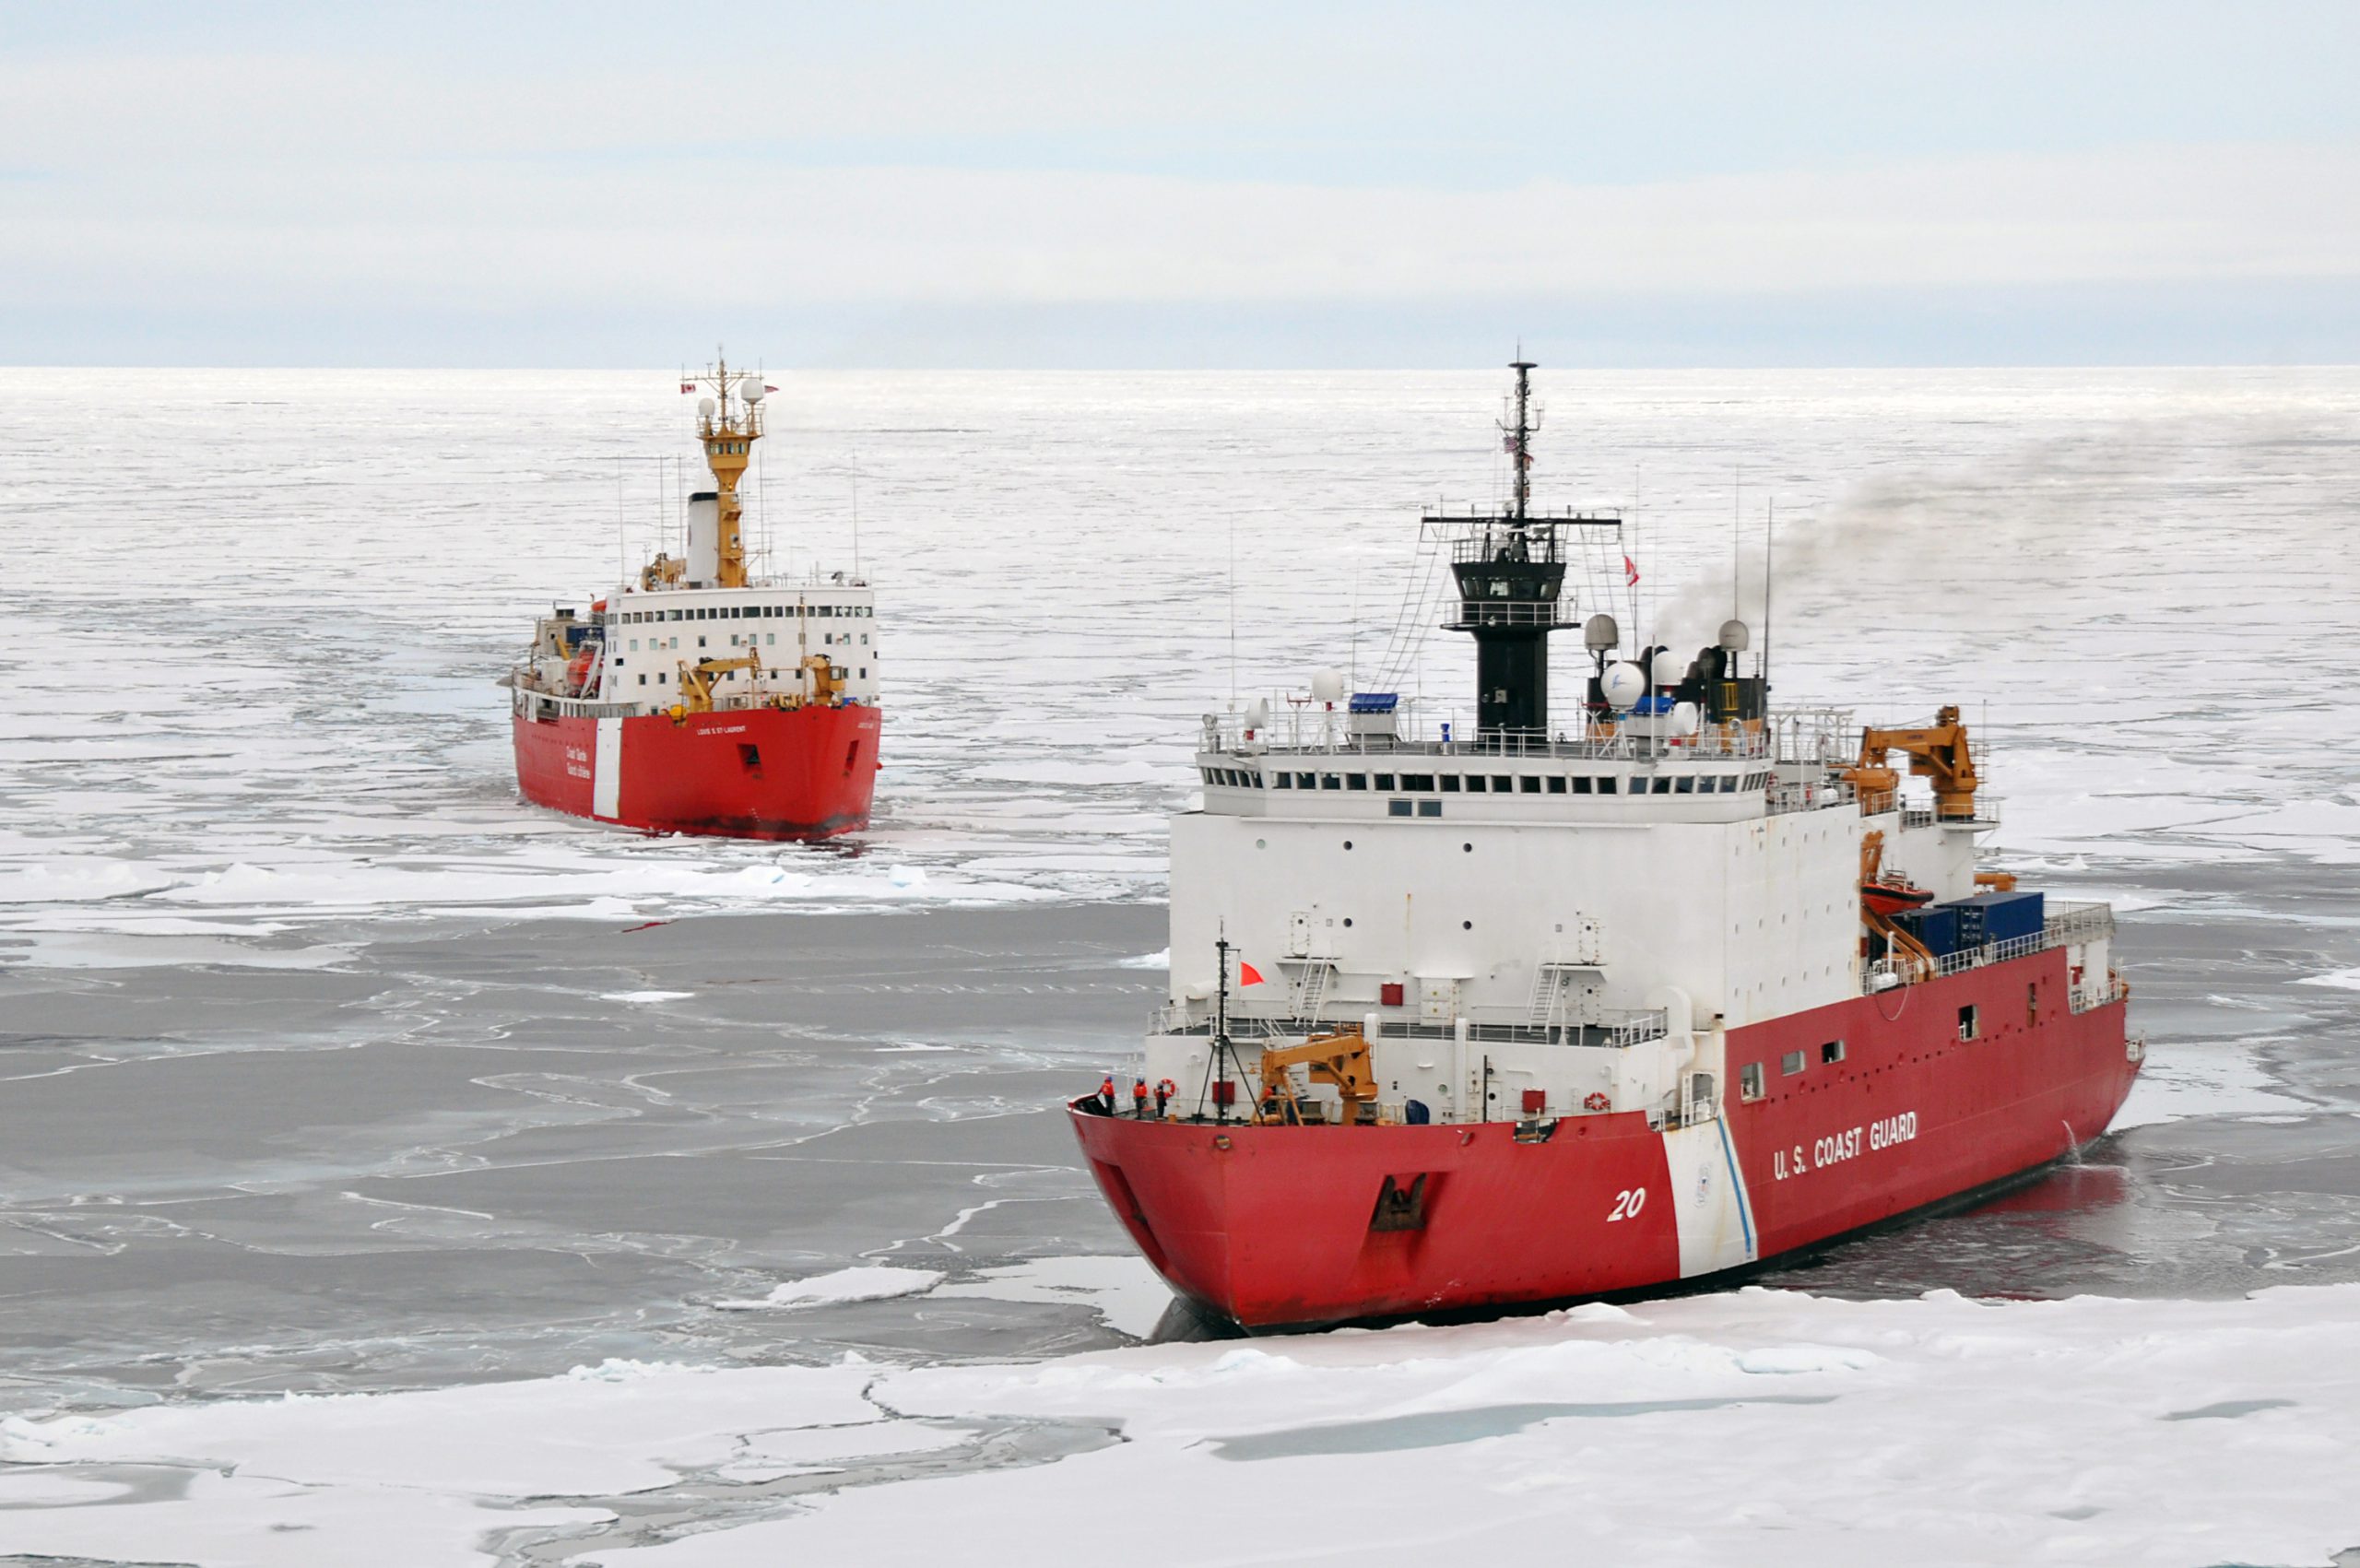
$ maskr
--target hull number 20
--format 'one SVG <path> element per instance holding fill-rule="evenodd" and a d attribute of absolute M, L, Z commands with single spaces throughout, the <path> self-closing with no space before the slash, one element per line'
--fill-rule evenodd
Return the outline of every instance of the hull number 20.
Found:
<path fill-rule="evenodd" d="M 1646 1199 L 1646 1188 L 1625 1190 L 1619 1192 L 1608 1217 L 1608 1222 L 1613 1222 L 1634 1217 L 1640 1212 Z"/>

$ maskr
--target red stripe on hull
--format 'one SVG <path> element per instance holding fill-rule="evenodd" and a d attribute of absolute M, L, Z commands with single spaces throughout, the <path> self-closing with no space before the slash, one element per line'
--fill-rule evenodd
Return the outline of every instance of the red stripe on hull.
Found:
<path fill-rule="evenodd" d="M 1174 1290 L 1216 1315 L 1255 1328 L 1553 1301 L 1640 1289 L 1680 1279 L 1680 1255 L 1665 1140 L 1639 1113 L 1567 1117 L 1548 1142 L 1517 1143 L 1510 1125 L 1300 1128 L 1144 1121 L 1073 1112 L 1073 1124 L 1096 1181 L 1144 1254 Z M 2059 949 L 1736 1031 L 1728 1046 L 1730 1079 L 1747 1061 L 1765 1061 L 1766 1097 L 1729 1106 L 1729 1127 L 1752 1208 L 1760 1261 L 2035 1169 L 2101 1134 L 2128 1092 L 2137 1067 L 2127 1058 L 2121 1002 L 2074 1016 L 2066 1008 L 2066 954 Z M 1370 1225 L 1386 1176 L 1401 1188 L 1421 1173 L 1429 1176 L 1423 1229 L 1377 1232 Z M 1976 1007 L 1982 1037 L 1959 1041 L 1957 1008 Z M 1616 1219 L 1622 1195 L 1643 1188 L 1659 1199 Z M 1782 1075 L 1780 1056 L 1806 1050 L 1803 1072 Z M 1843 1039 L 1845 1060 L 1823 1064 L 1819 1047 Z M 2037 985 L 2037 1013 L 2027 1008 L 2026 986 Z"/>
<path fill-rule="evenodd" d="M 817 839 L 861 830 L 868 824 L 877 769 L 880 715 L 873 705 L 739 710 L 691 715 L 677 723 L 667 715 L 622 718 L 613 755 L 620 771 L 611 814 L 597 810 L 598 720 L 576 717 L 539 720 L 517 714 L 512 722 L 519 789 L 528 801 L 572 814 L 646 831 L 783 840 Z"/>

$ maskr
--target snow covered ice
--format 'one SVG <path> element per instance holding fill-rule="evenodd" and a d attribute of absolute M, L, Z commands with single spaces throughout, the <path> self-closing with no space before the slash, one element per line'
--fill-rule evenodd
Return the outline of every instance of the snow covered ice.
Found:
<path fill-rule="evenodd" d="M 2360 1286 L 2271 1291 L 2233 1302 L 1974 1302 L 1952 1292 L 1876 1303 L 1756 1290 L 1454 1328 L 1418 1327 L 1120 1350 L 1027 1364 L 737 1368 L 611 1365 L 560 1378 L 389 1396 L 228 1401 L 6 1423 L 11 1549 L 86 1559 L 143 1556 L 169 1539 L 175 1559 L 208 1563 L 401 1565 L 466 1561 L 487 1537 L 536 1560 L 634 1568 L 726 1568 L 791 1560 L 922 1566 L 941 1562 L 1102 1563 L 1116 1530 L 1125 1560 L 1144 1564 L 1403 1562 L 1440 1548 L 1522 1562 L 1539 1541 L 1576 1542 L 1587 1561 L 1763 1564 L 2328 1562 L 2356 1538 L 2350 1457 L 2360 1439 Z M 773 1506 L 727 1509 L 683 1527 L 678 1508 L 725 1492 L 730 1478 Z M 1009 1432 L 1067 1432 L 1062 1457 L 1030 1458 Z M 1228 1503 L 1274 1495 L 1333 1505 L 1239 1511 Z"/>

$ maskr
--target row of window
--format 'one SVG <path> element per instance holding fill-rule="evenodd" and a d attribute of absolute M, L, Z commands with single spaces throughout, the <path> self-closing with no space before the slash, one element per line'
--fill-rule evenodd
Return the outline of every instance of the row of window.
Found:
<path fill-rule="evenodd" d="M 668 673 L 660 671 L 655 674 L 655 684 L 661 686 L 668 684 Z M 867 666 L 859 666 L 856 672 L 856 678 L 866 680 L 867 677 Z M 637 678 L 638 685 L 644 687 L 649 684 L 649 676 L 642 673 Z M 836 678 L 843 679 L 846 672 L 840 666 L 832 673 Z"/>
<path fill-rule="evenodd" d="M 1753 1101 L 1763 1098 L 1765 1091 L 1764 1064 L 1758 1062 L 1743 1065 L 1740 1070 L 1740 1088 L 1741 1100 Z M 1781 1076 L 1797 1076 L 1806 1069 L 1809 1053 L 1801 1048 L 1783 1054 L 1780 1059 Z M 1823 1043 L 1819 1048 L 1819 1059 L 1823 1066 L 1839 1063 L 1846 1058 L 1846 1043 L 1839 1039 Z"/>
<path fill-rule="evenodd" d="M 1268 787 L 1279 789 L 1438 793 L 1552 795 L 1705 795 L 1735 793 L 1763 788 L 1769 774 L 1682 774 L 1629 778 L 1626 790 L 1619 775 L 1609 775 L 1316 772 L 1289 771 L 1268 773 Z M 1204 768 L 1202 772 L 1206 784 L 1263 788 L 1266 775 L 1257 769 Z"/>
<path fill-rule="evenodd" d="M 729 640 L 730 646 L 777 645 L 778 633 L 743 633 L 742 644 L 740 634 L 732 633 Z M 663 651 L 679 648 L 679 639 L 676 636 L 668 639 L 651 637 L 646 640 L 648 651 Z M 838 633 L 823 633 L 822 646 L 838 646 Z M 641 650 L 641 639 L 628 639 L 627 651 L 635 653 Z M 853 633 L 842 633 L 842 645 L 850 646 L 853 642 Z M 700 637 L 695 641 L 698 648 L 706 647 L 706 638 Z M 868 634 L 861 633 L 858 640 L 863 646 L 868 643 Z M 619 654 L 615 662 L 620 666 L 623 661 Z"/>
<path fill-rule="evenodd" d="M 873 614 L 873 605 L 801 605 L 751 604 L 732 606 L 617 612 L 608 619 L 632 625 L 666 621 L 789 618 L 870 618 Z"/>

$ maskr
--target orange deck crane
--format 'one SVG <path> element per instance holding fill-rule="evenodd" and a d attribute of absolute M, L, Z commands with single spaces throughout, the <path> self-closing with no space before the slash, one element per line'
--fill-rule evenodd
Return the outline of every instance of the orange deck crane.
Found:
<path fill-rule="evenodd" d="M 1954 704 L 1941 707 L 1931 727 L 1863 729 L 1858 760 L 1840 773 L 1858 792 L 1864 811 L 1891 810 L 1900 778 L 1887 760 L 1893 751 L 1906 753 L 1911 775 L 1931 779 L 1937 819 L 1971 821 L 1976 816 L 1975 795 L 1979 784 L 1972 760 L 1967 731 Z"/>

